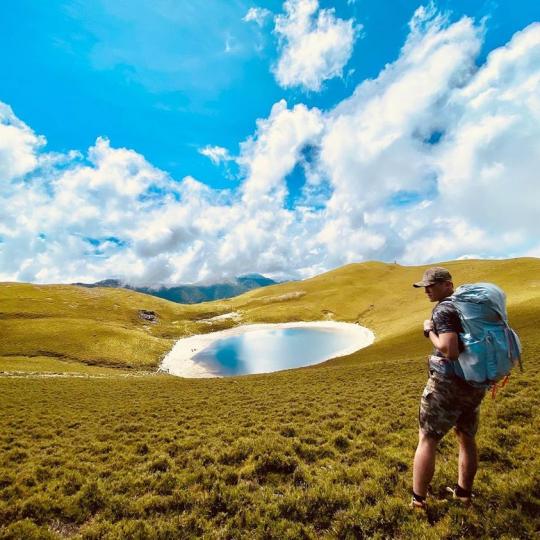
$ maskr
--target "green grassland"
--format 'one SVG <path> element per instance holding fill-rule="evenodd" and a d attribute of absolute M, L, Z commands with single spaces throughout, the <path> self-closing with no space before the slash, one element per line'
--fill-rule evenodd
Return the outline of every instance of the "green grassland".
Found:
<path fill-rule="evenodd" d="M 408 510 L 412 458 L 416 444 L 418 399 L 426 379 L 427 341 L 422 338 L 421 325 L 432 309 L 421 290 L 411 288 L 424 269 L 379 263 L 352 264 L 302 282 L 292 282 L 255 290 L 233 299 L 195 305 L 180 305 L 125 290 L 6 283 L 0 285 L 0 538 L 533 538 L 540 533 L 540 336 L 540 259 L 516 259 L 504 261 L 457 261 L 446 263 L 457 283 L 491 280 L 507 290 L 510 321 L 523 340 L 525 373 L 514 373 L 508 386 L 484 402 L 479 436 L 480 462 L 474 506 L 466 509 L 444 498 L 445 486 L 455 483 L 457 447 L 451 434 L 442 442 L 427 516 Z M 365 350 L 315 366 L 271 374 L 215 379 L 180 379 L 155 372 L 160 360 L 179 337 L 240 324 L 229 318 L 211 322 L 212 316 L 238 311 L 242 323 L 329 319 L 358 323 L 374 330 L 377 341 Z M 155 311 L 159 319 L 154 324 L 137 316 L 140 309 Z"/>

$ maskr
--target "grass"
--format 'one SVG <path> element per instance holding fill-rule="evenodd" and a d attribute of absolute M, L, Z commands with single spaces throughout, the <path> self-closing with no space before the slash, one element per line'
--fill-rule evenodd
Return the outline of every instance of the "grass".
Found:
<path fill-rule="evenodd" d="M 540 531 L 540 400 L 538 389 L 540 382 L 540 301 L 533 275 L 540 275 L 539 260 L 463 261 L 448 264 L 458 282 L 483 280 L 499 282 L 508 292 L 511 322 L 525 342 L 525 374 L 516 373 L 495 400 L 485 399 L 479 436 L 480 467 L 475 488 L 478 496 L 471 509 L 445 501 L 444 488 L 455 482 L 457 448 L 452 434 L 440 446 L 430 511 L 425 518 L 408 510 L 411 464 L 416 442 L 418 400 L 426 378 L 427 343 L 419 330 L 431 307 L 420 292 L 409 287 L 422 270 L 374 263 L 348 266 L 310 280 L 268 287 L 228 301 L 183 307 L 127 291 L 100 291 L 92 298 L 69 286 L 40 287 L 10 284 L 0 286 L 1 298 L 0 434 L 0 538 L 436 538 L 532 538 Z M 270 374 L 217 379 L 191 380 L 155 374 L 156 357 L 149 354 L 139 363 L 133 352 L 140 335 L 168 344 L 177 336 L 212 328 L 201 320 L 226 311 L 239 311 L 245 321 L 315 320 L 332 313 L 335 320 L 358 321 L 376 331 L 377 343 L 363 351 L 316 366 Z M 127 346 L 86 342 L 97 327 L 99 337 L 105 326 L 130 342 Z M 54 335 L 42 332 L 42 343 L 32 336 L 33 323 L 46 319 L 67 329 Z M 159 313 L 159 322 L 146 331 L 137 317 L 137 309 L 150 309 Z M 28 324 L 14 337 L 3 329 Z M 76 322 L 86 318 L 96 324 L 90 329 Z M 68 327 L 83 334 L 69 337 Z M 79 301 L 78 309 L 64 307 Z"/>

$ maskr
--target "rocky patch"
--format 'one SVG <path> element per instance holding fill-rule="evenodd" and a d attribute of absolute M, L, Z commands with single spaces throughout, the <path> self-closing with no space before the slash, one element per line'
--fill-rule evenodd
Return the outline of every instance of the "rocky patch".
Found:
<path fill-rule="evenodd" d="M 153 323 L 157 323 L 158 321 L 158 316 L 156 312 L 142 309 L 138 311 L 138 315 L 141 320 L 148 321 Z"/>

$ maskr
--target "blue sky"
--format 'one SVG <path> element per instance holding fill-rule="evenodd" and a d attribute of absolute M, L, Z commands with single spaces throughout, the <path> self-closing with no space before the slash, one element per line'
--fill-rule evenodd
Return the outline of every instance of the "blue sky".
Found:
<path fill-rule="evenodd" d="M 242 20 L 250 7 L 260 5 L 276 13 L 281 11 L 281 2 L 207 1 L 196 5 L 189 1 L 99 1 L 91 0 L 42 2 L 34 0 L 3 3 L 0 21 L 0 67 L 3 74 L 0 90 L 0 100 L 10 104 L 20 118 L 47 137 L 49 149 L 57 151 L 86 150 L 100 136 L 108 137 L 115 146 L 136 149 L 155 165 L 169 172 L 176 178 L 192 175 L 214 186 L 225 187 L 231 182 L 197 150 L 205 145 L 218 145 L 236 152 L 239 143 L 253 132 L 256 118 L 267 116 L 273 103 L 284 97 L 289 104 L 300 103 L 327 109 L 344 99 L 362 79 L 375 77 L 384 65 L 396 59 L 407 33 L 407 23 L 420 3 L 416 1 L 356 2 L 320 2 L 321 7 L 335 7 L 337 15 L 345 19 L 353 18 L 365 28 L 346 67 L 356 71 L 345 78 L 328 81 L 323 92 L 307 92 L 300 88 L 284 89 L 277 84 L 269 69 L 278 56 L 270 24 L 262 31 Z M 489 16 L 485 40 L 479 60 L 490 50 L 507 42 L 514 33 L 540 17 L 540 6 L 536 1 L 504 1 L 467 0 L 438 2 L 439 8 L 452 10 L 452 20 L 468 14 L 478 20 Z M 238 50 L 225 51 L 227 37 L 233 40 Z M 264 50 L 257 52 L 257 43 L 262 44 Z"/>
<path fill-rule="evenodd" d="M 449 0 L 431 4 L 401 0 L 391 2 L 290 0 L 289 7 L 281 1 L 264 2 L 208 0 L 199 4 L 186 0 L 18 1 L 0 6 L 0 101 L 10 107 L 15 118 L 46 143 L 33 143 L 36 165 L 20 167 L 27 182 L 40 176 L 57 186 L 62 171 L 100 166 L 89 157 L 98 140 L 107 141 L 108 148 L 131 150 L 164 179 L 151 186 L 166 207 L 167 196 L 180 201 L 185 177 L 196 179 L 197 198 L 206 186 L 211 190 L 204 200 L 228 199 L 226 207 L 234 214 L 231 200 L 246 199 L 247 186 L 266 182 L 267 191 L 285 189 L 282 220 L 297 227 L 281 231 L 284 237 L 306 233 L 306 207 L 325 213 L 320 220 L 329 219 L 331 193 L 348 182 L 337 171 L 348 158 L 337 164 L 332 156 L 320 163 L 319 155 L 328 156 L 329 126 L 340 107 L 352 114 L 368 104 L 355 96 L 357 88 L 367 88 L 366 80 L 373 79 L 384 89 L 386 84 L 380 77 L 388 65 L 398 72 L 406 41 L 412 39 L 411 22 L 422 5 L 430 12 L 420 23 L 422 36 L 457 28 L 465 16 L 471 27 L 456 39 L 470 43 L 464 58 L 473 64 L 464 80 L 456 84 L 450 75 L 445 85 L 455 89 L 472 81 L 472 70 L 484 68 L 489 52 L 508 46 L 514 35 L 540 19 L 540 5 L 537 1 Z M 145 260 L 141 267 L 154 264 L 160 271 L 141 270 L 133 275 L 123 269 L 139 257 L 110 266 L 91 260 L 81 264 L 87 251 L 74 250 L 70 275 L 39 273 L 37 258 L 30 262 L 18 259 L 18 267 L 0 268 L 0 277 L 33 281 L 108 277 L 113 268 L 131 281 L 160 282 L 209 280 L 257 270 L 279 277 L 299 277 L 362 258 L 398 259 L 408 263 L 462 256 L 508 256 L 536 253 L 533 236 L 523 223 L 505 248 L 487 247 L 489 243 L 452 250 L 434 248 L 425 255 L 406 254 L 399 228 L 367 231 L 381 210 L 433 202 L 439 189 L 431 179 L 441 165 L 406 171 L 412 180 L 391 188 L 373 207 L 363 202 L 361 215 L 350 216 L 340 231 L 325 232 L 323 223 L 316 232 L 327 243 L 354 230 L 355 241 L 368 247 L 342 251 L 342 257 L 321 245 L 310 248 L 325 261 L 318 265 L 297 254 L 294 264 L 277 245 L 267 252 L 254 241 L 237 238 L 232 243 L 246 241 L 246 254 L 235 257 L 249 267 L 239 268 L 226 262 L 236 258 L 218 244 L 227 234 L 219 231 L 203 256 L 194 246 L 208 228 L 201 224 L 180 234 L 197 254 L 191 263 L 174 261 L 176 246 L 151 251 L 161 262 Z M 321 124 L 302 136 L 291 162 L 276 164 L 279 179 L 254 180 L 254 164 L 283 99 L 287 110 L 322 115 Z M 110 248 L 116 257 L 142 239 L 122 237 L 113 227 L 95 232 L 81 221 L 68 235 L 89 240 L 101 257 Z M 344 40 L 321 48 L 304 39 L 323 16 Z M 437 147 L 442 134 L 458 129 L 446 116 L 439 130 L 433 120 L 419 122 L 415 130 Z M 309 12 L 300 31 L 292 26 L 293 10 L 303 5 Z M 221 252 L 223 271 L 210 270 L 209 257 Z M 36 252 L 59 266 L 62 259 L 42 246 Z M 52 231 L 33 231 L 32 251 L 37 240 L 56 237 Z M 202 149 L 220 148 L 224 159 L 211 159 Z M 289 50 L 297 65 L 279 68 Z M 44 170 L 44 156 L 65 156 Z M 391 171 L 371 189 L 377 190 L 396 174 Z M 307 58 L 294 56 L 304 46 L 314 48 Z M 535 74 L 536 64 L 524 60 L 524 68 Z M 320 64 L 310 66 L 311 55 L 324 57 Z M 433 115 L 434 99 L 427 104 L 424 113 Z M 245 225 L 234 218 L 227 230 Z M 447 97 L 447 90 L 438 88 L 439 102 Z M 256 7 L 261 18 L 245 16 Z M 28 234 L 12 242 L 30 242 Z M 0 247 L 10 235 L 0 233 Z M 385 248 L 377 247 L 382 233 Z M 175 229 L 170 223 L 157 229 Z M 480 234 L 470 222 L 471 234 Z M 353 189 L 347 196 L 363 195 Z M 392 162 L 395 152 L 384 163 Z"/>

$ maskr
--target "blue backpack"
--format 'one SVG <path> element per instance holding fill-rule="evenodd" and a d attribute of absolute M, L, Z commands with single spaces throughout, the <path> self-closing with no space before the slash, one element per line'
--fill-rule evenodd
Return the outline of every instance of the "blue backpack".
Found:
<path fill-rule="evenodd" d="M 494 284 L 488 283 L 464 284 L 457 288 L 453 295 L 449 298 L 456 308 L 464 330 L 460 335 L 464 350 L 460 354 L 454 365 L 455 374 L 464 379 L 473 386 L 482 387 L 492 387 L 496 389 L 498 382 L 504 379 L 503 385 L 505 384 L 512 368 L 518 364 L 522 370 L 521 357 L 522 347 L 516 332 L 509 327 L 506 306 L 506 297 L 504 292 Z"/>

